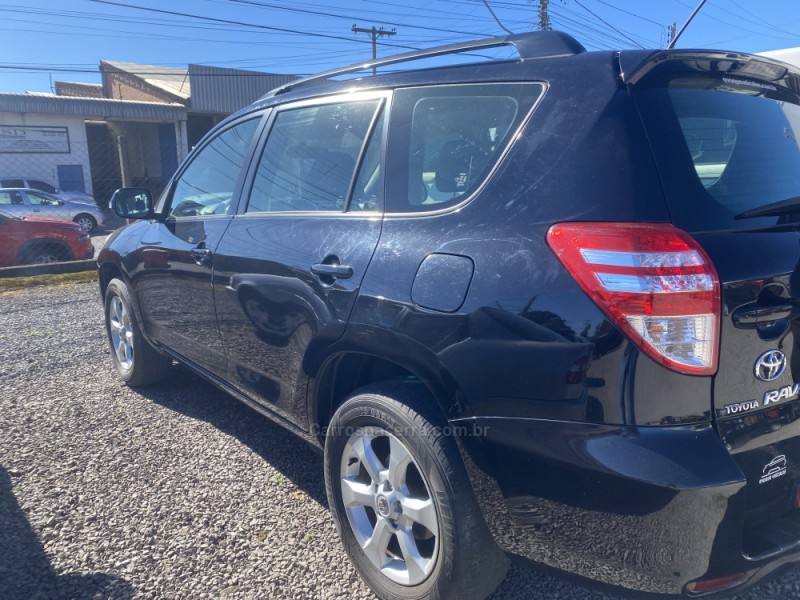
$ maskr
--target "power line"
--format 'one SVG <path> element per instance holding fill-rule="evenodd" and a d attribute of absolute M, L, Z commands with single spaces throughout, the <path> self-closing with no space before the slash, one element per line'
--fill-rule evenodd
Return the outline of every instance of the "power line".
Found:
<path fill-rule="evenodd" d="M 287 33 L 291 33 L 299 35 L 317 37 L 342 41 L 355 41 L 359 42 L 370 43 L 366 40 L 360 40 L 337 35 L 320 33 L 287 28 L 277 27 L 218 18 L 167 10 L 116 2 L 109 0 L 87 0 L 96 3 L 152 12 L 203 20 L 213 22 L 236 25 L 253 28 Z M 414 50 L 419 50 L 417 47 L 384 43 L 383 45 L 400 48 Z"/>
<path fill-rule="evenodd" d="M 643 49 L 645 48 L 645 46 L 636 41 L 626 34 L 618 29 L 598 15 L 585 6 L 580 0 L 574 0 L 574 2 L 592 15 L 599 20 L 629 41 Z"/>
<path fill-rule="evenodd" d="M 352 21 L 356 16 L 347 15 L 294 7 L 277 5 L 264 2 L 257 2 L 253 0 L 227 0 L 229 2 L 269 9 L 298 13 L 315 15 L 348 20 Z M 440 33 L 451 33 L 465 35 L 485 37 L 487 34 L 483 33 L 448 29 L 444 28 L 432 27 L 388 21 L 381 19 L 385 24 L 393 26 L 398 26 Z M 219 0 L 207 0 L 214 2 L 219 2 Z"/>
<path fill-rule="evenodd" d="M 487 0 L 481 0 L 499 27 L 509 34 L 513 34 L 513 32 L 507 28 L 500 20 L 497 16 L 492 8 L 489 4 Z"/>

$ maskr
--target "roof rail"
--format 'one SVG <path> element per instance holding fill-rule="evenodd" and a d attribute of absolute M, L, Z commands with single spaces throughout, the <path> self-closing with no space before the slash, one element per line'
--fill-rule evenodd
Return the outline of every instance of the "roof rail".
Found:
<path fill-rule="evenodd" d="M 517 51 L 521 59 L 545 58 L 574 55 L 585 51 L 584 47 L 570 35 L 560 32 L 547 30 L 457 43 L 390 56 L 370 61 L 337 68 L 298 79 L 271 90 L 262 99 L 282 94 L 310 82 L 373 68 L 468 51 L 507 46 L 513 46 Z"/>

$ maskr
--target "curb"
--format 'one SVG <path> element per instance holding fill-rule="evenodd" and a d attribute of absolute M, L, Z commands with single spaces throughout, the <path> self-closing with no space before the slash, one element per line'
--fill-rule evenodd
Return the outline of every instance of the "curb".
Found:
<path fill-rule="evenodd" d="M 97 270 L 97 262 L 93 259 L 87 259 L 57 263 L 49 263 L 33 265 L 25 265 L 0 268 L 0 278 L 23 277 L 30 277 L 40 275 L 44 275 L 76 273 L 93 270 Z"/>

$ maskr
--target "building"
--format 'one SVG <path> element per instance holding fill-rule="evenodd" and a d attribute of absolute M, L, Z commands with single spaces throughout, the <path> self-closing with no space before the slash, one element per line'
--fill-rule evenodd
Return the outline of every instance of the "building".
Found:
<path fill-rule="evenodd" d="M 187 153 L 216 123 L 278 86 L 293 80 L 295 76 L 195 65 L 189 65 L 187 69 L 103 60 L 100 64 L 101 84 L 55 81 L 55 93 L 0 94 L 0 176 L 41 179 L 65 190 L 78 190 L 93 194 L 100 205 L 105 205 L 115 189 L 125 186 L 142 186 L 160 192 Z"/>

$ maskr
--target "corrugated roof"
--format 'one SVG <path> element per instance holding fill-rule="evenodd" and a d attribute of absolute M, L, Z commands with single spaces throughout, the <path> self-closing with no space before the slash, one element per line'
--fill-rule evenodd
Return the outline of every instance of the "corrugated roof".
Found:
<path fill-rule="evenodd" d="M 79 116 L 88 118 L 157 121 L 172 121 L 183 120 L 187 118 L 186 107 L 177 103 L 165 103 L 143 102 L 109 99 L 68 97 L 49 94 L 26 94 L 0 93 L 0 112 L 55 114 Z"/>
<path fill-rule="evenodd" d="M 189 79 L 191 83 L 191 112 L 200 112 L 228 114 L 233 113 L 250 104 L 272 89 L 299 78 L 296 76 L 216 67 L 212 66 L 189 64 Z"/>
<path fill-rule="evenodd" d="M 105 64 L 115 69 L 132 75 L 155 87 L 184 100 L 188 100 L 191 96 L 190 82 L 187 74 L 187 70 L 174 67 L 168 67 L 152 65 L 102 60 L 101 65 L 101 72 Z"/>

